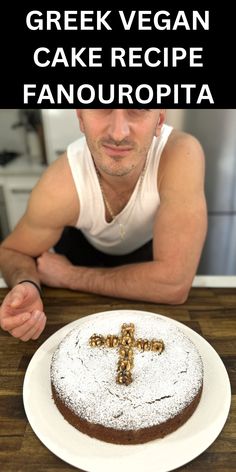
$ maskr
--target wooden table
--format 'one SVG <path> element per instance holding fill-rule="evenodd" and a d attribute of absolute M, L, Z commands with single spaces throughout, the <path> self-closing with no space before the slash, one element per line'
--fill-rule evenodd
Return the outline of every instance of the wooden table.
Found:
<path fill-rule="evenodd" d="M 177 470 L 186 471 L 228 472 L 236 471 L 236 289 L 222 289 L 196 288 L 192 289 L 188 300 L 184 305 L 178 306 L 156 305 L 109 298 L 93 295 L 74 293 L 70 291 L 44 288 L 45 309 L 48 317 L 47 325 L 39 340 L 25 343 L 15 339 L 5 332 L 0 331 L 0 472 L 63 472 L 76 470 L 48 450 L 40 441 L 32 430 L 25 415 L 22 398 L 22 389 L 24 376 L 30 360 L 34 353 L 45 340 L 65 324 L 92 313 L 115 309 L 139 309 L 161 314 L 182 322 L 203 336 L 214 348 L 218 352 L 226 367 L 230 378 L 232 390 L 232 401 L 230 413 L 224 428 L 214 443 L 203 453 L 198 458 Z M 0 289 L 0 303 L 7 292 L 7 289 Z"/>

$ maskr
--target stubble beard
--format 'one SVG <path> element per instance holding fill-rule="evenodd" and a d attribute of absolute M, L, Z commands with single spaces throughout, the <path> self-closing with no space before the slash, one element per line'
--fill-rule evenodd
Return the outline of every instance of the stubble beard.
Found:
<path fill-rule="evenodd" d="M 143 162 L 144 156 L 146 159 L 146 151 L 141 152 L 133 142 L 126 141 L 126 140 L 119 143 L 111 142 L 111 139 L 109 142 L 104 140 L 97 143 L 96 152 L 97 157 L 94 161 L 97 168 L 101 171 L 110 176 L 115 177 L 124 177 L 129 175 L 139 164 L 142 159 Z M 133 147 L 131 153 L 136 156 L 135 161 L 127 162 L 127 158 L 119 154 L 119 146 L 129 145 Z M 111 157 L 106 155 L 103 150 L 103 144 L 112 144 L 117 146 L 117 154 Z M 132 159 L 132 157 L 129 158 Z"/>
<path fill-rule="evenodd" d="M 110 166 L 101 163 L 99 166 L 99 170 L 100 170 L 106 174 L 113 177 L 123 177 L 129 175 L 135 167 L 135 165 L 133 164 L 128 166 L 122 167 L 124 166 L 120 167 L 120 164 L 118 168 L 115 167 L 117 166 Z"/>

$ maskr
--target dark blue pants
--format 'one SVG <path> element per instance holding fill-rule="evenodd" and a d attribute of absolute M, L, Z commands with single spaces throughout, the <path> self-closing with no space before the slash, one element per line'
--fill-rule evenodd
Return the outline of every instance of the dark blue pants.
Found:
<path fill-rule="evenodd" d="M 81 231 L 73 227 L 66 227 L 64 230 L 60 239 L 54 247 L 56 253 L 65 255 L 69 259 L 72 264 L 90 267 L 111 267 L 133 263 L 149 261 L 153 259 L 152 244 L 152 240 L 131 253 L 126 255 L 108 255 L 94 248 L 87 240 Z"/>

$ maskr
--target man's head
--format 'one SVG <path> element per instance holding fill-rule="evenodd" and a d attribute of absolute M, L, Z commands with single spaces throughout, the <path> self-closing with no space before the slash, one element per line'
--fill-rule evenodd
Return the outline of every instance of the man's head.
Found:
<path fill-rule="evenodd" d="M 80 124 L 81 131 L 85 134 L 89 148 L 94 160 L 95 164 L 100 171 L 112 176 L 119 176 L 128 175 L 133 169 L 141 167 L 145 160 L 154 136 L 159 136 L 165 117 L 165 111 L 152 109 L 78 109 L 77 114 Z"/>

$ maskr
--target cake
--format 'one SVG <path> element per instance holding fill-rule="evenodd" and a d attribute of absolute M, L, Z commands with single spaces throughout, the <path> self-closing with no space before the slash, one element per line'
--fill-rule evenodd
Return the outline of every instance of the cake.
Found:
<path fill-rule="evenodd" d="M 107 442 L 119 444 L 138 444 L 161 438 L 174 431 L 186 422 L 194 412 L 200 400 L 203 384 L 203 366 L 201 357 L 195 345 L 179 326 L 178 324 L 165 317 L 146 312 L 129 310 L 115 310 L 85 317 L 63 338 L 52 357 L 50 373 L 53 399 L 60 412 L 69 423 L 82 432 L 90 436 Z"/>

